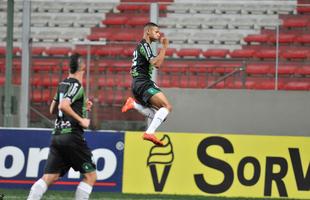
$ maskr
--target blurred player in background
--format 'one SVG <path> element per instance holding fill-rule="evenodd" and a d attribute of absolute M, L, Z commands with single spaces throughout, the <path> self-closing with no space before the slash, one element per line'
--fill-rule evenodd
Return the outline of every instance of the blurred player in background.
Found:
<path fill-rule="evenodd" d="M 50 109 L 50 114 L 57 114 L 57 118 L 55 122 L 55 127 L 52 133 L 49 155 L 47 160 L 43 177 L 34 183 L 29 193 L 28 200 L 34 200 L 41 199 L 47 188 L 62 176 L 67 173 L 71 167 L 75 170 L 83 174 L 83 179 L 77 187 L 75 195 L 75 199 L 88 199 L 97 178 L 96 171 L 96 167 L 92 160 L 92 154 L 83 136 L 84 128 L 88 128 L 90 121 L 86 116 L 86 112 L 91 110 L 92 103 L 86 99 L 82 85 L 82 81 L 86 66 L 79 54 L 73 54 L 70 59 L 70 71 L 69 76 L 58 85 L 57 92 L 51 104 Z"/>
<path fill-rule="evenodd" d="M 156 130 L 166 118 L 169 113 L 173 108 L 164 94 L 156 84 L 151 80 L 151 76 L 153 69 L 153 67 L 160 68 L 164 60 L 165 54 L 169 43 L 168 39 L 164 37 L 160 37 L 160 33 L 158 25 L 150 22 L 144 25 L 144 33 L 143 38 L 137 46 L 133 54 L 133 62 L 131 70 L 131 74 L 133 78 L 132 87 L 132 91 L 134 98 L 130 97 L 127 99 L 125 104 L 122 108 L 122 112 L 125 112 L 131 109 L 135 109 L 141 113 L 145 116 L 152 120 L 149 126 L 143 136 L 143 140 L 148 140 L 152 142 L 157 145 L 162 146 L 163 144 L 155 135 Z M 158 41 L 159 39 L 162 47 L 158 55 L 154 55 L 150 46 L 152 42 Z"/>

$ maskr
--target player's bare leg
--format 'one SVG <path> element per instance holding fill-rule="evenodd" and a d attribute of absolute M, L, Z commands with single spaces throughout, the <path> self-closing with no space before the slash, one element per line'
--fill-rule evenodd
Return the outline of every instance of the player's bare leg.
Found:
<path fill-rule="evenodd" d="M 156 110 L 152 108 L 146 107 L 136 102 L 134 98 L 130 97 L 126 100 L 126 102 L 122 108 L 122 112 L 126 112 L 131 109 L 135 109 L 139 112 L 145 116 L 150 119 L 154 119 L 153 118 L 155 114 Z"/>

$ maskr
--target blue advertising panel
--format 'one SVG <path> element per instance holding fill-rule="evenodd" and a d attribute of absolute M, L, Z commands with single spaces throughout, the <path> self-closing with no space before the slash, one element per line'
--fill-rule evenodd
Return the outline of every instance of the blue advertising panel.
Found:
<path fill-rule="evenodd" d="M 51 130 L 47 129 L 0 129 L 0 188 L 18 188 L 29 189 L 34 182 L 43 175 L 45 165 L 49 150 L 49 146 L 51 135 Z M 95 191 L 121 192 L 122 186 L 123 162 L 124 132 L 100 131 L 87 131 L 84 135 L 87 142 L 93 154 L 93 159 L 97 166 L 97 181 L 93 189 Z M 71 168 L 69 172 L 52 186 L 50 189 L 61 190 L 74 190 L 81 180 L 80 174 Z"/>

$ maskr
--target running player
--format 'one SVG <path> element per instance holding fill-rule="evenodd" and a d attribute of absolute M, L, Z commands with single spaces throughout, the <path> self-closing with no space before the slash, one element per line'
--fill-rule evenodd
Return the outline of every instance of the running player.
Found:
<path fill-rule="evenodd" d="M 39 180 L 35 182 L 31 188 L 28 198 L 28 200 L 37 200 L 41 199 L 47 188 L 62 176 L 67 173 L 71 167 L 75 170 L 83 174 L 83 179 L 76 188 L 75 199 L 88 199 L 97 177 L 96 172 L 96 167 L 92 160 L 92 154 L 83 136 L 84 128 L 88 127 L 90 123 L 90 120 L 86 118 L 86 111 L 91 109 L 92 103 L 86 99 L 82 85 L 82 81 L 85 70 L 85 64 L 79 54 L 73 54 L 70 59 L 70 69 L 69 76 L 58 85 L 57 92 L 51 104 L 50 109 L 50 114 L 57 114 L 57 118 L 55 122 L 55 127 L 52 133 L 49 155 L 46 164 L 44 174 Z"/>
<path fill-rule="evenodd" d="M 127 99 L 125 104 L 122 108 L 122 112 L 125 112 L 131 109 L 135 109 L 145 116 L 152 120 L 149 126 L 146 131 L 143 135 L 143 140 L 148 140 L 152 142 L 157 145 L 162 146 L 163 144 L 155 135 L 156 130 L 166 118 L 169 113 L 173 108 L 164 94 L 156 84 L 151 80 L 151 76 L 153 69 L 153 67 L 160 68 L 164 60 L 165 54 L 169 43 L 168 39 L 164 37 L 160 37 L 160 33 L 158 25 L 150 22 L 144 25 L 144 33 L 143 38 L 137 46 L 133 54 L 133 62 L 131 70 L 131 74 L 133 78 L 132 86 L 131 87 L 134 98 L 130 97 Z M 154 55 L 150 46 L 152 42 L 158 41 L 159 39 L 162 47 L 158 55 Z"/>

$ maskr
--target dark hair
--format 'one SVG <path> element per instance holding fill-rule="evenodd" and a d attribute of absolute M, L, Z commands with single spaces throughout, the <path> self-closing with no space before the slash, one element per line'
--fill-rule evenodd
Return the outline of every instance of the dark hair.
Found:
<path fill-rule="evenodd" d="M 145 24 L 144 27 L 144 28 L 149 27 L 147 28 L 154 27 L 159 27 L 156 23 L 150 22 L 149 22 Z"/>
<path fill-rule="evenodd" d="M 73 74 L 79 70 L 80 60 L 81 55 L 77 53 L 74 53 L 74 54 L 70 56 L 70 73 Z"/>

